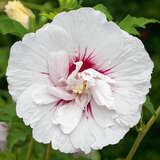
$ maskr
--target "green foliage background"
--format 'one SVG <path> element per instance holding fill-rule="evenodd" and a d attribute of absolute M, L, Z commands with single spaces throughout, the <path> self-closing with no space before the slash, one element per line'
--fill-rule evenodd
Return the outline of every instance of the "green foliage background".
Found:
<path fill-rule="evenodd" d="M 80 3 L 66 4 L 62 7 L 60 6 L 63 1 L 64 0 L 59 0 L 61 3 L 56 0 L 25 0 L 21 1 L 29 8 L 33 11 L 36 16 L 36 22 L 33 20 L 29 21 L 32 22 L 28 31 L 19 24 L 15 25 L 18 22 L 7 20 L 6 22 L 6 16 L 3 10 L 0 10 L 0 121 L 6 121 L 9 127 L 9 133 L 7 143 L 7 151 L 3 153 L 0 152 L 0 160 L 24 160 L 26 156 L 31 136 L 31 128 L 24 126 L 23 122 L 16 116 L 15 109 L 15 104 L 9 95 L 7 88 L 7 83 L 5 75 L 9 54 L 9 50 L 12 44 L 16 41 L 20 39 L 27 32 L 34 31 L 45 23 L 51 19 L 59 12 L 63 10 L 68 10 L 78 8 L 80 5 L 84 7 L 92 7 L 96 6 L 95 9 L 99 9 L 105 13 L 109 19 L 121 24 L 121 26 L 125 28 L 128 32 L 126 25 L 124 26 L 124 21 L 122 24 L 121 20 L 127 16 L 128 14 L 132 16 L 137 17 L 154 18 L 160 20 L 160 0 L 84 0 Z M 152 81 L 152 88 L 149 94 L 150 100 L 156 109 L 160 104 L 160 24 L 156 23 L 152 24 L 147 24 L 146 29 L 141 22 L 138 22 L 138 26 L 142 28 L 137 29 L 137 34 L 144 43 L 146 48 L 155 64 Z M 160 160 L 160 118 L 154 125 L 144 139 L 137 152 L 133 160 Z M 120 160 L 120 158 L 125 158 L 137 135 L 137 131 L 135 126 L 118 144 L 106 147 L 100 151 L 101 160 Z M 32 160 L 42 160 L 45 152 L 45 145 L 34 142 L 34 147 L 32 156 Z M 72 155 L 68 154 L 61 153 L 57 151 L 52 151 L 52 155 L 51 160 L 71 160 L 75 159 Z M 146 108 L 143 108 L 143 119 L 144 123 L 147 122 L 152 115 Z M 0 0 L 0 8 L 7 0 Z M 136 21 L 137 24 L 137 19 L 131 19 L 131 22 Z M 103 4 L 104 6 L 100 6 L 96 4 Z M 132 24 L 127 22 L 127 26 Z M 78 158 L 84 160 L 88 158 Z M 148 21 L 157 22 L 152 20 Z M 107 7 L 107 10 L 104 8 Z M 135 27 L 135 24 L 132 25 Z M 4 29 L 7 28 L 8 30 Z"/>

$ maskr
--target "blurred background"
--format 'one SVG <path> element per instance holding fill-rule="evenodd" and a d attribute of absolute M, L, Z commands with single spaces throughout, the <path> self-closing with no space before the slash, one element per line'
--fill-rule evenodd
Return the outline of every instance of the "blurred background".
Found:
<path fill-rule="evenodd" d="M 0 121 L 6 121 L 9 127 L 9 133 L 7 141 L 7 149 L 5 153 L 0 153 L 0 160 L 12 160 L 16 159 L 19 160 L 23 160 L 27 152 L 28 144 L 30 140 L 31 132 L 30 128 L 24 126 L 22 121 L 16 117 L 15 110 L 15 105 L 8 93 L 7 84 L 5 73 L 9 54 L 9 50 L 12 44 L 21 38 L 10 34 L 4 35 L 0 34 Z M 160 0 L 83 0 L 81 4 L 84 7 L 92 7 L 100 3 L 106 6 L 113 17 L 115 22 L 120 22 L 123 18 L 129 14 L 136 17 L 155 18 L 160 20 Z M 146 29 L 140 29 L 140 34 L 141 33 L 139 37 L 143 42 L 153 61 L 155 65 L 154 71 L 152 77 L 152 88 L 149 93 L 151 102 L 156 109 L 160 104 L 160 24 L 156 23 L 154 24 L 149 24 Z M 138 151 L 137 151 L 133 160 L 160 160 L 160 119 L 153 125 L 153 126 L 148 133 L 139 147 Z M 100 152 L 101 160 L 118 160 L 118 158 L 124 158 L 128 153 L 137 135 L 136 127 L 130 130 L 130 131 L 120 143 L 110 146 L 103 148 Z M 40 13 L 45 12 L 47 13 L 52 8 L 57 8 L 59 4 L 57 0 L 27 0 L 23 1 L 24 5 L 31 9 L 38 18 Z M 32 158 L 34 160 L 41 160 L 42 155 L 45 150 L 44 145 L 35 142 L 34 154 Z M 72 155 L 64 154 L 57 151 L 52 151 L 52 156 L 51 160 L 70 160 L 75 159 Z M 147 122 L 151 116 L 150 112 L 144 108 L 143 113 L 143 118 L 144 122 Z M 0 17 L 5 14 L 2 9 L 4 4 L 5 0 L 0 0 Z M 41 7 L 39 10 L 37 7 L 39 4 Z M 81 159 L 87 159 L 85 158 L 78 158 Z"/>

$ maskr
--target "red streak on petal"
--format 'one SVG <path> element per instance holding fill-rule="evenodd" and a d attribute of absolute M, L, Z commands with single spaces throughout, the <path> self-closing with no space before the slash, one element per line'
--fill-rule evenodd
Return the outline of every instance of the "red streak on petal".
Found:
<path fill-rule="evenodd" d="M 73 101 L 71 100 L 63 100 L 62 105 L 68 104 L 69 103 Z"/>
<path fill-rule="evenodd" d="M 58 100 L 55 106 L 57 107 L 63 100 L 61 99 L 59 100 Z"/>
<path fill-rule="evenodd" d="M 70 65 L 69 70 L 69 74 L 67 75 L 69 75 L 76 69 L 76 65 L 75 64 L 71 62 Z"/>
<path fill-rule="evenodd" d="M 108 72 L 110 71 L 116 66 L 114 66 L 110 68 L 105 70 L 100 70 L 99 72 L 106 75 L 107 74 L 114 73 L 112 72 Z"/>
<path fill-rule="evenodd" d="M 88 56 L 87 58 L 87 52 L 88 48 L 85 48 L 82 58 L 80 58 L 80 48 L 79 51 L 78 57 L 75 58 L 74 62 L 73 64 L 73 62 L 70 62 L 69 72 L 69 76 L 76 68 L 76 65 L 74 63 L 79 61 L 82 61 L 83 63 L 79 72 L 83 72 L 85 70 L 90 68 L 94 68 L 96 64 L 91 60 L 94 58 L 93 54 L 95 50 L 92 51 Z"/>
<path fill-rule="evenodd" d="M 87 46 L 84 50 L 83 56 L 81 58 L 80 55 L 80 49 L 79 47 L 79 52 L 77 57 L 75 58 L 74 62 L 72 61 L 70 62 L 69 71 L 69 75 L 76 69 L 76 65 L 73 63 L 80 61 L 84 62 L 83 63 L 79 71 L 79 72 L 83 72 L 83 71 L 88 69 L 91 68 L 105 75 L 107 75 L 109 71 L 111 71 L 114 66 L 110 68 L 106 69 L 105 70 L 100 68 L 94 61 L 95 55 L 94 56 L 95 48 L 87 57 L 87 53 L 88 49 Z"/>
<path fill-rule="evenodd" d="M 82 114 L 84 117 L 85 113 L 85 109 L 83 109 Z"/>
<path fill-rule="evenodd" d="M 55 106 L 57 107 L 61 104 L 64 105 L 69 103 L 73 101 L 71 100 L 65 100 L 62 99 L 58 100 Z"/>
<path fill-rule="evenodd" d="M 92 109 L 90 103 L 90 101 L 87 105 L 87 112 L 91 114 L 92 118 L 93 116 L 93 114 Z"/>
<path fill-rule="evenodd" d="M 48 75 L 49 77 L 49 73 L 47 72 L 39 72 L 42 74 Z"/>
<path fill-rule="evenodd" d="M 82 72 L 87 69 L 91 68 L 95 68 L 96 66 L 96 65 L 93 60 L 94 57 L 93 54 L 95 50 L 93 50 L 87 57 L 87 52 L 88 48 L 85 48 L 85 50 L 83 56 L 81 60 L 83 63 L 83 64 L 79 72 Z"/>
<path fill-rule="evenodd" d="M 83 53 L 82 61 L 86 61 L 85 60 L 87 53 L 88 48 L 85 48 L 84 55 Z"/>

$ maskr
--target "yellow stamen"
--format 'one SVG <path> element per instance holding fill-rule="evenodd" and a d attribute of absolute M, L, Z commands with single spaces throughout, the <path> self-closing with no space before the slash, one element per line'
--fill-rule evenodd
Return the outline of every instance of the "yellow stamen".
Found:
<path fill-rule="evenodd" d="M 78 94 L 83 94 L 81 93 L 85 92 L 87 83 L 87 81 L 83 81 L 83 84 L 79 85 L 72 85 L 71 88 L 73 92 L 73 93 Z"/>

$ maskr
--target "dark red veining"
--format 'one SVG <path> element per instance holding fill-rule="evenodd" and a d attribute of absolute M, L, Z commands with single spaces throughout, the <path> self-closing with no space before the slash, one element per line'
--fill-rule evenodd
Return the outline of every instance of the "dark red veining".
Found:
<path fill-rule="evenodd" d="M 39 72 L 42 74 L 48 75 L 49 77 L 49 73 L 47 72 Z"/>
<path fill-rule="evenodd" d="M 84 62 L 83 63 L 79 71 L 79 72 L 83 72 L 83 71 L 88 69 L 91 68 L 105 75 L 112 73 L 113 73 L 112 70 L 115 66 L 111 67 L 112 68 L 105 69 L 99 68 L 101 67 L 97 64 L 96 64 L 94 60 L 95 56 L 95 48 L 91 53 L 87 54 L 88 50 L 88 48 L 87 46 L 84 50 L 84 52 L 81 57 L 80 48 L 79 46 L 79 49 L 78 55 L 74 60 L 70 60 L 69 67 L 69 72 L 68 77 L 76 68 L 76 67 L 75 63 L 80 61 Z M 90 114 L 93 119 L 94 116 L 93 115 L 92 108 L 90 102 L 89 102 L 86 107 L 82 110 L 82 115 L 87 117 L 86 118 L 88 119 L 87 111 L 89 115 Z M 65 100 L 62 99 L 58 100 L 55 106 L 58 107 L 60 105 L 64 105 L 69 103 L 73 101 L 71 100 Z M 51 75 L 47 72 L 39 72 L 42 74 L 50 76 Z"/>
<path fill-rule="evenodd" d="M 55 106 L 58 107 L 60 104 L 63 105 L 67 104 L 73 101 L 71 100 L 65 100 L 61 99 L 59 100 L 58 100 Z"/>
<path fill-rule="evenodd" d="M 90 101 L 87 105 L 87 107 L 85 107 L 82 111 L 82 116 L 86 118 L 88 120 L 89 117 L 88 116 L 89 113 L 93 119 L 93 114 L 92 109 L 90 103 Z M 88 115 L 87 113 L 88 111 Z"/>
<path fill-rule="evenodd" d="M 87 111 L 93 118 L 93 114 L 92 109 L 90 103 L 90 101 L 87 105 Z"/>
<path fill-rule="evenodd" d="M 76 69 L 76 65 L 73 63 L 81 61 L 83 62 L 83 63 L 79 71 L 79 72 L 83 72 L 83 71 L 88 69 L 91 68 L 101 73 L 106 75 L 106 73 L 107 75 L 109 71 L 113 69 L 111 68 L 115 68 L 113 67 L 109 68 L 104 70 L 105 69 L 102 69 L 99 67 L 98 66 L 94 61 L 95 55 L 94 56 L 95 48 L 87 57 L 87 53 L 88 49 L 87 46 L 84 50 L 83 56 L 81 58 L 80 56 L 81 52 L 80 54 L 80 48 L 79 51 L 78 55 L 75 59 L 74 62 L 72 61 L 70 62 L 69 69 L 69 75 Z"/>

